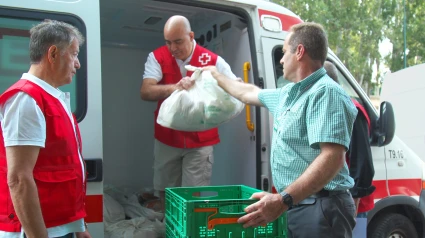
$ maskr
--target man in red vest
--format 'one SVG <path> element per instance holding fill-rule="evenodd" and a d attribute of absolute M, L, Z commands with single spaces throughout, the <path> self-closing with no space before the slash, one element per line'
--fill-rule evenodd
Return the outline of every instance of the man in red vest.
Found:
<path fill-rule="evenodd" d="M 354 199 L 358 218 L 367 218 L 367 212 L 374 208 L 373 192 L 375 188 L 372 184 L 374 173 L 373 161 L 369 139 L 370 121 L 369 117 L 364 107 L 356 100 L 351 99 L 358 110 L 357 116 L 353 126 L 353 131 L 350 144 L 350 147 L 346 154 L 347 162 L 349 166 L 350 176 L 354 179 L 355 183 L 354 187 L 350 191 Z M 324 68 L 326 69 L 327 73 L 335 82 L 339 83 L 338 79 L 337 70 L 334 64 L 328 61 L 324 62 Z"/>
<path fill-rule="evenodd" d="M 217 67 L 219 71 L 231 78 L 236 79 L 229 66 L 221 57 L 198 45 L 194 39 L 194 33 L 191 29 L 188 19 L 182 16 L 172 16 L 166 23 L 164 29 L 165 46 L 160 47 L 149 54 L 145 67 L 144 78 L 141 88 L 141 99 L 149 101 L 159 101 L 155 112 L 154 153 L 154 189 L 159 192 L 163 210 L 165 201 L 165 188 L 181 186 L 205 186 L 210 184 L 213 161 L 213 145 L 220 142 L 217 128 L 201 132 L 189 132 L 179 131 L 163 127 L 156 122 L 159 109 L 163 101 L 176 90 L 188 89 L 194 84 L 189 79 L 191 72 L 186 72 L 185 65 L 190 65 L 198 67 L 213 65 Z"/>
<path fill-rule="evenodd" d="M 23 237 L 34 238 L 44 238 L 51 237 L 72 238 L 75 234 L 77 238 L 87 238 L 91 237 L 85 226 L 84 218 L 86 214 L 84 204 L 86 192 L 86 183 L 85 168 L 81 150 L 81 140 L 78 125 L 70 108 L 69 93 L 62 92 L 57 88 L 63 85 L 71 83 L 72 79 L 80 65 L 78 58 L 79 47 L 84 41 L 82 34 L 73 26 L 62 22 L 47 20 L 35 26 L 30 31 L 30 44 L 29 48 L 31 63 L 28 73 L 24 73 L 20 79 L 0 96 L 1 139 L 0 154 L 0 237 L 15 238 Z"/>

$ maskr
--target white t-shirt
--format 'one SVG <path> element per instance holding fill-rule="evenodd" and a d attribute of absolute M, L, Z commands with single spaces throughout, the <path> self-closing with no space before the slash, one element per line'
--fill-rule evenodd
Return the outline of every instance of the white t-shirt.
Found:
<path fill-rule="evenodd" d="M 161 81 L 163 76 L 160 64 L 159 64 L 154 55 L 152 51 L 148 56 L 147 60 L 145 64 L 145 69 L 143 77 L 143 79 L 149 78 L 157 80 L 158 82 Z M 229 65 L 222 57 L 218 56 L 217 58 L 216 65 L 217 70 L 221 73 L 232 79 L 236 79 L 237 78 L 233 73 Z M 185 66 L 189 64 L 192 58 L 193 52 L 196 46 L 196 42 L 194 39 L 193 42 L 194 46 L 191 54 L 185 61 L 179 60 L 181 59 L 176 59 L 177 64 L 179 67 L 182 76 L 185 77 L 187 73 Z"/>
<path fill-rule="evenodd" d="M 46 124 L 44 116 L 41 110 L 34 99 L 24 92 L 19 92 L 4 102 L 4 105 L 0 105 L 0 117 L 5 146 L 29 145 L 34 146 L 45 147 L 46 133 Z M 75 131 L 75 127 L 70 106 L 70 94 L 61 91 L 53 87 L 44 81 L 28 73 L 23 73 L 22 78 L 30 81 L 38 85 L 48 93 L 59 100 L 67 113 Z M 59 237 L 74 232 L 81 232 L 85 231 L 84 218 L 64 225 L 53 227 L 47 229 L 49 237 Z M 18 238 L 23 237 L 24 230 L 20 232 L 8 232 L 0 231 L 0 238 Z M 84 183 L 84 172 L 83 159 L 79 150 L 79 154 L 83 176 Z M 74 133 L 77 144 L 78 141 L 76 133 Z"/>

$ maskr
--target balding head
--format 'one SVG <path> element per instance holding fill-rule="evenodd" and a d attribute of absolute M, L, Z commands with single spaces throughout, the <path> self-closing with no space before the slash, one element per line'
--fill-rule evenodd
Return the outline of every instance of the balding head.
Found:
<path fill-rule="evenodd" d="M 181 29 L 188 33 L 192 32 L 191 31 L 191 28 L 189 20 L 186 17 L 178 15 L 176 15 L 171 17 L 167 20 L 167 21 L 164 27 L 164 33 L 171 30 L 176 29 Z"/>
<path fill-rule="evenodd" d="M 188 19 L 183 16 L 177 15 L 169 18 L 166 23 L 164 27 L 164 36 L 166 44 L 170 51 L 172 55 L 176 58 L 184 61 L 191 55 L 193 48 L 193 44 L 194 34 L 191 30 L 190 24 Z"/>

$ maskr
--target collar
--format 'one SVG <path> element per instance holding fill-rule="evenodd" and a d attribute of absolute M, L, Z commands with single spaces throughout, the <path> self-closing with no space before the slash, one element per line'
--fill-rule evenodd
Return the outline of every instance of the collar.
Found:
<path fill-rule="evenodd" d="M 326 74 L 326 70 L 322 67 L 308 76 L 304 79 L 297 83 L 296 85 L 299 85 L 299 90 L 302 91 L 303 91 L 311 86 Z"/>
<path fill-rule="evenodd" d="M 54 97 L 58 99 L 60 99 L 60 98 L 63 93 L 62 91 L 56 88 L 55 88 L 43 80 L 29 73 L 23 73 L 22 77 L 21 78 L 32 82 L 39 86 L 48 93 Z"/>

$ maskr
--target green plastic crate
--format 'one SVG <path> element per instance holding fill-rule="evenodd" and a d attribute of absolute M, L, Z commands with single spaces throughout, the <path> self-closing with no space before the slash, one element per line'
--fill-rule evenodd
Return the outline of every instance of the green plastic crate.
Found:
<path fill-rule="evenodd" d="M 253 193 L 261 191 L 259 190 L 241 185 L 230 186 L 183 187 L 175 188 L 166 188 L 166 211 L 165 215 L 166 221 L 166 237 L 169 238 L 287 238 L 287 228 L 286 213 L 276 220 L 268 224 L 264 227 L 250 228 L 244 228 L 235 221 L 245 214 L 244 208 L 257 201 L 249 199 Z"/>

